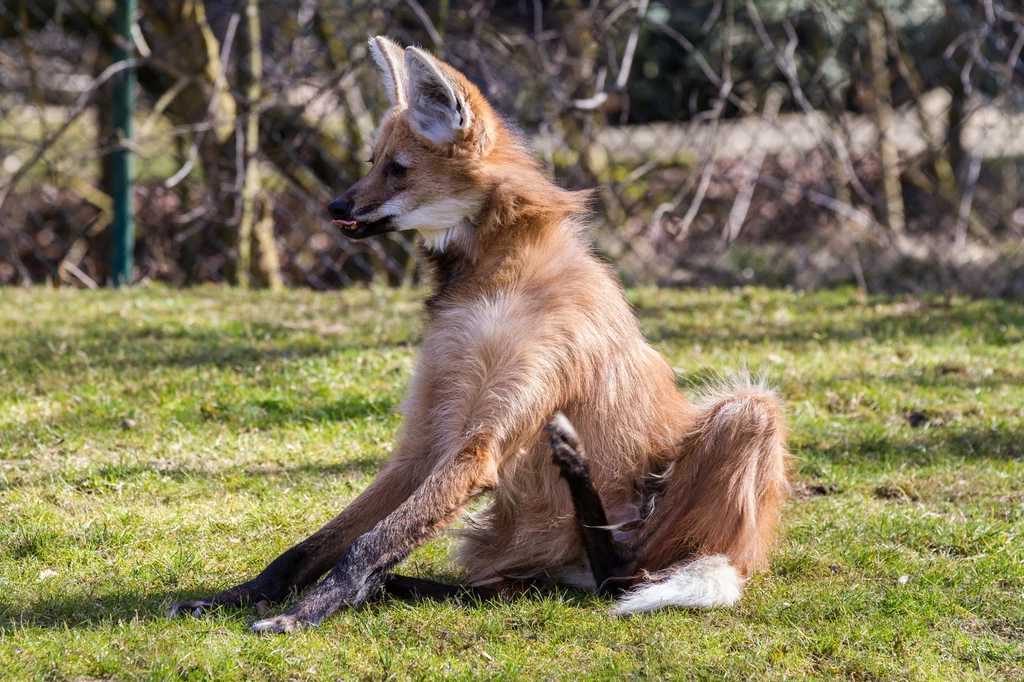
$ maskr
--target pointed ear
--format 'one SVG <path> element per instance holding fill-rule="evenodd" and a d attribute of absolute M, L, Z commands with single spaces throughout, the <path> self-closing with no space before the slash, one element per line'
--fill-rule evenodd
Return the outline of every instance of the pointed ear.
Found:
<path fill-rule="evenodd" d="M 402 108 L 407 104 L 406 87 L 405 51 L 402 47 L 384 36 L 376 36 L 369 39 L 369 45 L 372 56 L 380 72 L 381 83 L 387 93 L 392 106 Z"/>
<path fill-rule="evenodd" d="M 405 51 L 405 63 L 408 80 L 409 121 L 416 132 L 437 145 L 445 145 L 456 141 L 469 130 L 472 123 L 472 113 L 468 104 L 467 96 L 458 80 L 443 64 L 427 53 L 417 48 L 411 47 Z"/>

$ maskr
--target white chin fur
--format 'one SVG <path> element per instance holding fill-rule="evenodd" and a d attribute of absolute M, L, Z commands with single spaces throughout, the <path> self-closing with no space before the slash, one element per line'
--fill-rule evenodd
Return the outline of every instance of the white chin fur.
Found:
<path fill-rule="evenodd" d="M 422 236 L 425 247 L 430 250 L 438 253 L 442 252 L 459 236 L 465 228 L 463 222 L 450 227 L 438 229 L 419 229 L 418 232 Z"/>
<path fill-rule="evenodd" d="M 671 606 L 687 608 L 709 608 L 718 606 L 731 607 L 740 597 L 744 581 L 725 556 L 715 555 L 701 558 L 676 567 L 668 578 L 639 584 L 624 595 L 611 610 L 613 614 L 621 616 L 651 611 Z"/>
<path fill-rule="evenodd" d="M 401 213 L 398 205 L 391 207 L 387 205 L 381 209 L 387 208 L 397 214 L 396 221 L 400 230 L 416 230 L 423 236 L 425 247 L 432 251 L 441 252 L 448 248 L 452 242 L 461 237 L 470 227 L 472 218 L 480 211 L 480 201 L 455 198 L 447 198 L 436 202 L 418 207 L 407 213 Z"/>

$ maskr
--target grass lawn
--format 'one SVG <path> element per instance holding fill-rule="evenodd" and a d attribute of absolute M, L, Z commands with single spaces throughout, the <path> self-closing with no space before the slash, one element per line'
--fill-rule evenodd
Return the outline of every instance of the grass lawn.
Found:
<path fill-rule="evenodd" d="M 788 400 L 796 464 L 794 496 L 785 513 L 771 571 L 753 578 L 737 608 L 704 612 L 669 611 L 622 621 L 608 616 L 608 601 L 570 590 L 532 594 L 510 602 L 473 604 L 387 603 L 340 614 L 317 629 L 286 637 L 250 636 L 251 611 L 222 610 L 206 618 L 167 620 L 162 613 L 172 599 L 200 596 L 251 576 L 346 505 L 381 468 L 400 427 L 396 411 L 412 369 L 422 295 L 390 291 L 243 293 L 214 288 L 180 291 L 151 286 L 133 292 L 0 289 L 0 679 L 80 679 L 595 678 L 684 678 L 1021 679 L 1024 675 L 1024 307 L 1011 302 L 861 297 L 853 290 L 806 295 L 757 289 L 713 292 L 640 290 L 631 292 L 646 333 L 677 369 L 681 386 L 690 388 L 742 363 L 770 378 Z M 421 547 L 400 569 L 407 574 L 451 580 L 450 534 Z"/>

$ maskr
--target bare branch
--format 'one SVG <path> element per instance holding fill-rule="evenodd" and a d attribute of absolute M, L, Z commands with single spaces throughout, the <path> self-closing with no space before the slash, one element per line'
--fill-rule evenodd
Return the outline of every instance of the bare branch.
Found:
<path fill-rule="evenodd" d="M 618 76 L 616 80 L 616 88 L 620 91 L 624 89 L 628 81 L 634 57 L 639 36 L 639 32 L 644 22 L 650 0 L 640 0 L 633 23 L 632 27 L 623 55 Z"/>
<path fill-rule="evenodd" d="M 619 93 L 624 90 L 628 82 L 639 37 L 639 32 L 645 21 L 649 0 L 639 0 L 632 27 L 625 46 L 619 68 L 619 72 L 613 87 L 609 90 L 600 90 L 600 84 L 594 96 L 586 99 L 572 101 L 570 107 L 577 110 L 592 111 L 598 109 L 607 102 L 612 94 Z"/>
<path fill-rule="evenodd" d="M 206 114 L 206 120 L 209 120 L 214 111 L 221 91 L 222 83 L 226 82 L 226 67 L 232 44 L 240 19 L 240 14 L 236 12 L 231 15 L 220 55 L 220 70 L 219 77 L 215 80 Z M 185 164 L 171 177 L 164 184 L 165 188 L 171 189 L 181 182 L 192 170 L 207 129 L 200 130 L 194 139 Z"/>
<path fill-rule="evenodd" d="M 786 52 L 788 59 L 779 55 L 772 42 L 752 0 L 747 0 L 747 12 L 765 49 L 769 52 L 780 71 L 785 77 L 796 102 L 805 113 L 809 115 L 822 132 L 830 141 L 833 148 L 840 158 L 847 171 L 849 181 L 862 199 L 868 202 L 873 202 L 873 198 L 861 184 L 854 169 L 849 153 L 842 140 L 835 135 L 831 128 L 807 99 L 800 84 L 795 64 L 792 58 L 796 45 L 796 36 L 791 24 L 785 22 L 789 39 Z"/>
<path fill-rule="evenodd" d="M 417 0 L 405 0 L 406 4 L 410 7 L 421 23 L 427 32 L 436 48 L 442 48 L 443 44 L 443 40 L 429 16 Z"/>
<path fill-rule="evenodd" d="M 701 52 L 683 35 L 667 24 L 648 23 L 650 28 L 660 32 L 674 40 L 694 59 L 701 71 L 711 84 L 721 89 L 723 85 L 723 79 L 714 71 Z M 732 93 L 730 88 L 728 101 L 745 114 L 752 115 L 756 113 L 750 105 Z"/>
<path fill-rule="evenodd" d="M 111 65 L 92 81 L 88 87 L 81 93 L 72 111 L 56 132 L 40 144 L 33 155 L 23 164 L 16 171 L 0 193 L 0 212 L 18 183 L 28 172 L 63 135 L 86 109 L 96 91 L 108 80 L 125 69 L 134 68 L 144 60 L 128 59 Z"/>
<path fill-rule="evenodd" d="M 738 238 L 747 214 L 766 153 L 765 147 L 755 144 L 755 148 L 745 169 L 737 195 L 725 225 L 726 244 L 732 244 Z M 765 101 L 763 120 L 766 127 L 774 123 L 781 105 L 781 95 L 775 90 L 770 90 Z"/>
<path fill-rule="evenodd" d="M 966 187 L 961 201 L 955 233 L 955 245 L 959 248 L 963 248 L 966 244 L 967 226 L 981 168 L 981 143 L 974 147 L 965 183 Z"/>
<path fill-rule="evenodd" d="M 706 161 L 699 185 L 692 201 L 682 220 L 680 232 L 686 233 L 700 208 L 710 182 L 711 175 L 714 169 L 714 155 Z M 719 93 L 712 115 L 716 132 L 729 93 L 733 85 L 732 81 L 725 81 Z"/>

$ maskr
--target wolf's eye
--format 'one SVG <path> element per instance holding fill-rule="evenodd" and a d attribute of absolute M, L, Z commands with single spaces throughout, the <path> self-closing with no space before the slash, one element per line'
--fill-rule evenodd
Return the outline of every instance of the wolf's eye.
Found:
<path fill-rule="evenodd" d="M 404 175 L 407 171 L 407 167 L 401 164 L 396 161 L 391 161 L 388 165 L 385 170 L 388 175 L 395 177 L 400 177 Z"/>

